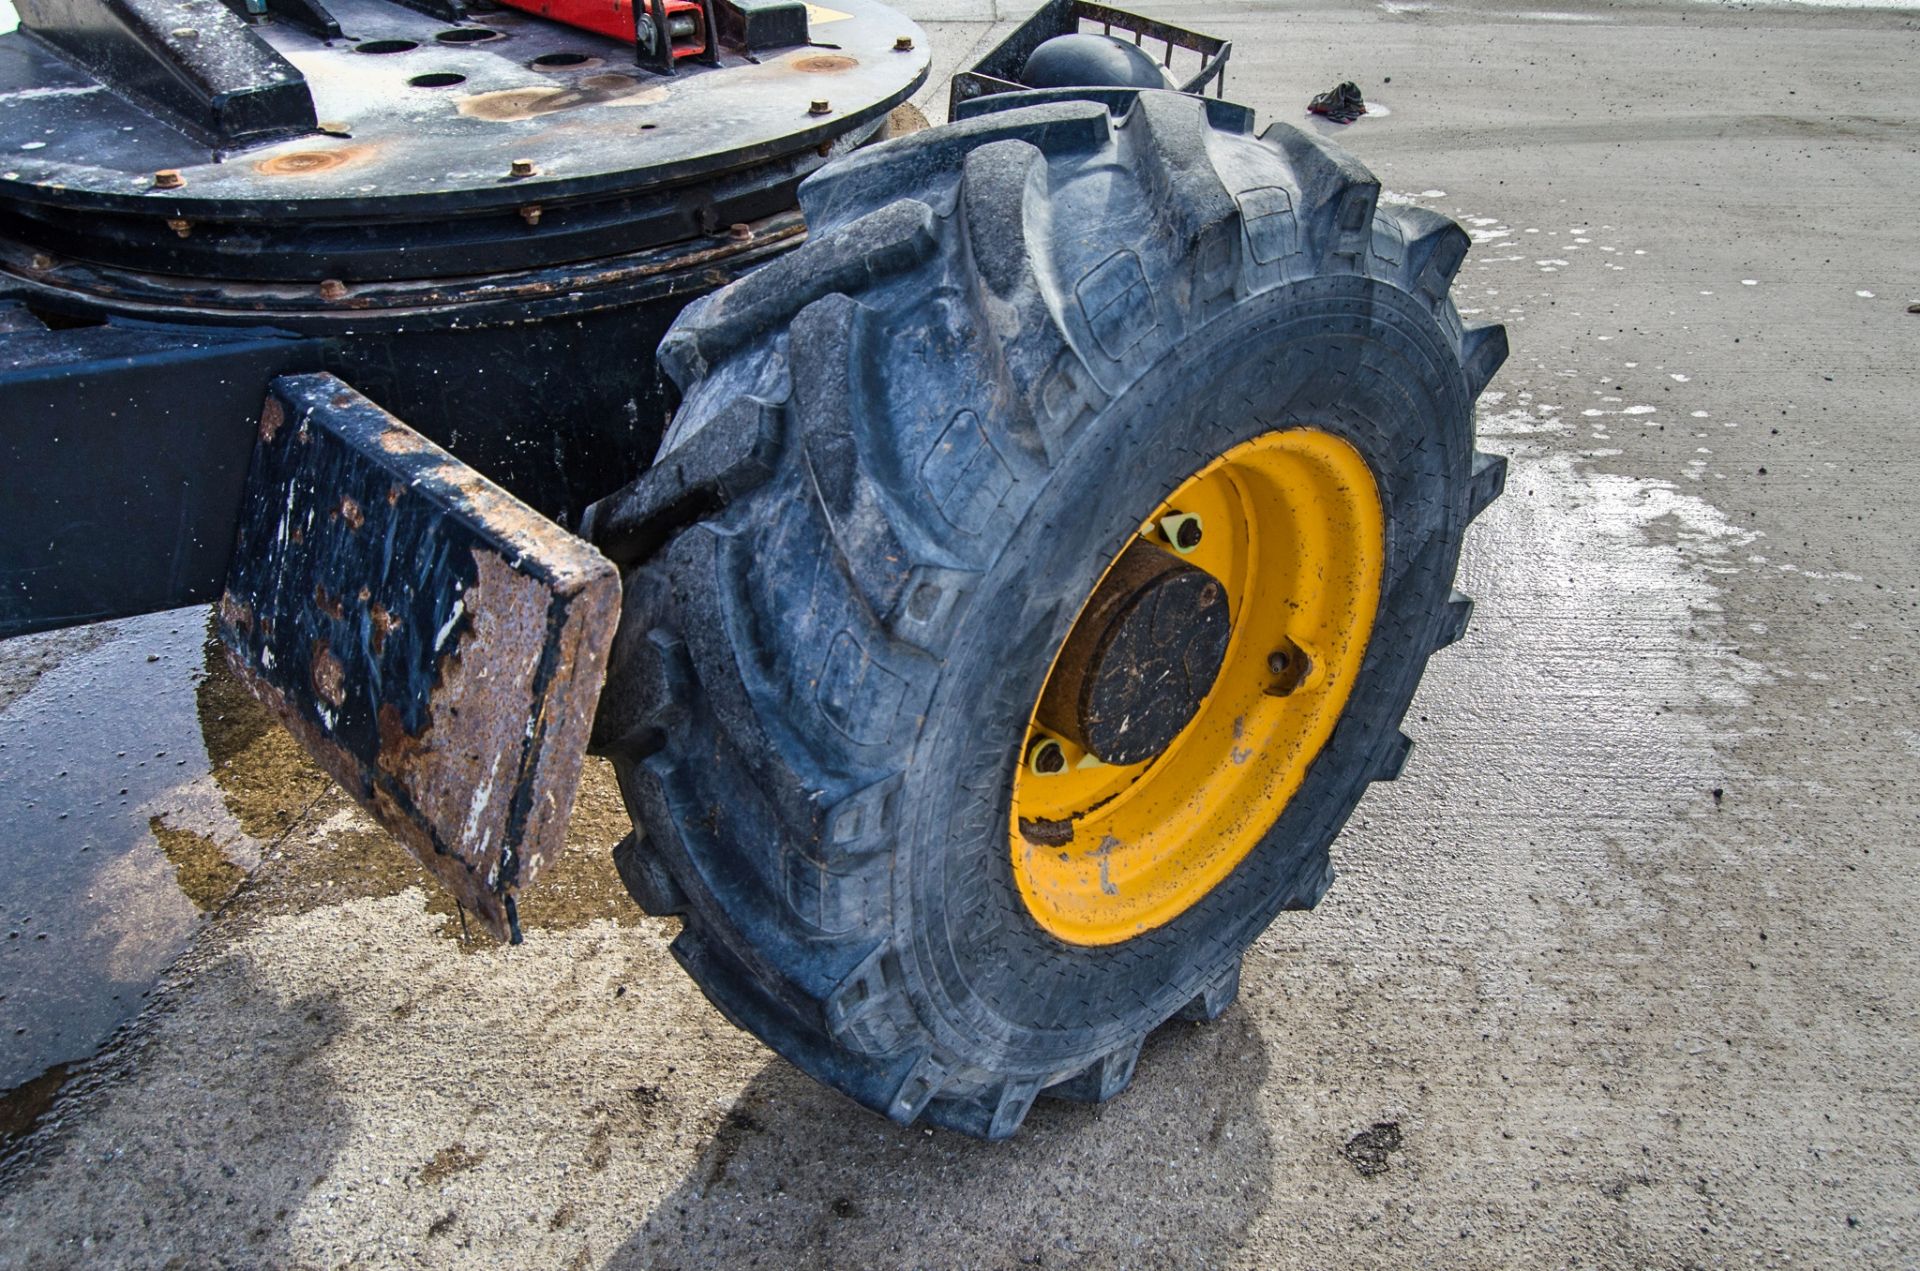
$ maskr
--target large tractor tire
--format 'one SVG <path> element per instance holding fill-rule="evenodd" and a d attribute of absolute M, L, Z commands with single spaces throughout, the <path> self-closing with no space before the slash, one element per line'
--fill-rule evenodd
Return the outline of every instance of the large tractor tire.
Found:
<path fill-rule="evenodd" d="M 648 911 L 685 918 L 673 952 L 721 1011 L 809 1074 L 903 1124 L 921 1119 L 989 1139 L 1013 1134 L 1037 1096 L 1103 1101 L 1127 1085 L 1146 1034 L 1170 1019 L 1212 1019 L 1235 999 L 1243 950 L 1283 911 L 1314 906 L 1332 879 L 1328 846 L 1370 783 L 1395 777 L 1411 745 L 1398 728 L 1430 654 L 1463 634 L 1471 603 L 1450 588 L 1465 527 L 1501 488 L 1504 463 L 1473 451 L 1473 402 L 1506 353 L 1502 327 L 1464 328 L 1447 292 L 1469 240 L 1439 214 L 1377 206 L 1378 182 L 1343 152 L 1285 125 L 1251 136 L 1243 112 L 1172 93 L 1146 92 L 1120 118 L 1084 101 L 1017 108 L 878 145 L 821 171 L 801 189 L 811 240 L 801 249 L 687 308 L 659 352 L 685 397 L 652 469 L 592 513 L 588 531 L 625 569 L 625 610 L 596 731 L 640 828 L 616 850 L 623 878 Z"/>

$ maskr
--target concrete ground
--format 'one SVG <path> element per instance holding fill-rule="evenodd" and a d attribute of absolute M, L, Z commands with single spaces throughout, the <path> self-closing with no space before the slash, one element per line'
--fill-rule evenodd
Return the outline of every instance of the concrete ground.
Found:
<path fill-rule="evenodd" d="M 603 861 L 622 816 L 600 770 L 582 795 L 574 856 L 521 948 L 472 947 L 379 835 L 213 676 L 195 690 L 224 829 L 262 862 L 236 894 L 186 846 L 160 846 L 217 904 L 144 1013 L 112 1051 L 73 1078 L 0 1184 L 0 1266 L 740 1267 L 1910 1266 L 1920 1262 L 1920 957 L 1911 917 L 1920 899 L 1920 466 L 1913 447 L 1920 296 L 1920 14 L 1852 9 L 1557 3 L 1550 8 L 1394 0 L 1378 5 L 1153 4 L 1152 12 L 1235 40 L 1230 95 L 1295 123 L 1309 94 L 1351 77 L 1381 109 L 1339 135 L 1400 199 L 1455 215 L 1477 240 L 1455 293 L 1468 317 L 1508 322 L 1514 354 L 1482 404 L 1482 444 L 1512 457 L 1507 496 L 1472 530 L 1461 582 L 1480 602 L 1472 635 L 1436 660 L 1409 719 L 1418 746 L 1400 783 L 1371 792 L 1334 852 L 1342 877 L 1318 912 L 1285 918 L 1250 953 L 1240 1004 L 1212 1026 L 1177 1025 L 1154 1038 L 1131 1091 L 1104 1108 L 1042 1103 L 1015 1142 L 993 1146 L 880 1121 L 813 1084 L 721 1020 L 666 956 L 672 928 L 626 907 Z M 945 71 L 1006 28 L 987 5 L 925 6 Z M 25 691 L 69 649 L 56 639 L 9 665 Z"/>

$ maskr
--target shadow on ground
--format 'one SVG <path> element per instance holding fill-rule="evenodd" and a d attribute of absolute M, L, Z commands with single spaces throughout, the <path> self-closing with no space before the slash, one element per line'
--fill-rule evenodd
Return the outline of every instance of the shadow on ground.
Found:
<path fill-rule="evenodd" d="M 654 1207 L 641 1229 L 605 1264 L 612 1271 L 665 1267 L 992 1266 L 1045 1266 L 1087 1261 L 1129 1263 L 1171 1248 L 1187 1250 L 1186 1265 L 1212 1264 L 1244 1245 L 1248 1226 L 1267 1205 L 1267 1158 L 1277 1150 L 1257 1104 L 1268 1069 L 1265 1043 L 1244 1012 L 1236 1010 L 1210 1025 L 1174 1024 L 1149 1040 L 1133 1088 L 1105 1107 L 1041 1101 L 1015 1141 L 990 1145 L 922 1127 L 899 1127 L 857 1107 L 776 1059 L 745 1086 L 682 1181 Z"/>
<path fill-rule="evenodd" d="M 50 1173 L 65 1178 L 71 1202 L 43 1211 L 40 1234 L 0 1253 L 0 1265 L 24 1268 L 278 1266 L 299 1265 L 288 1249 L 286 1220 L 324 1184 L 352 1115 L 323 1059 L 346 1023 L 339 1003 L 324 993 L 284 1000 L 255 986 L 248 958 L 229 954 L 202 968 L 185 991 L 247 999 L 246 1065 L 277 1074 L 271 1082 L 234 1082 L 230 1065 L 210 1062 L 195 1034 L 165 1029 L 95 1061 L 81 1088 L 58 1106 L 37 1142 L 0 1174 L 0 1194 Z M 77 1122 L 108 1129 L 96 1137 L 61 1132 Z M 143 1084 L 130 1087 L 118 1077 L 137 1068 Z"/>

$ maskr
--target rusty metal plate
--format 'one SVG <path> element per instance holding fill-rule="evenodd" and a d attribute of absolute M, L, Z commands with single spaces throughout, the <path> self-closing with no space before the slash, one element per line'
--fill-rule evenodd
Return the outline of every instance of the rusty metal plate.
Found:
<path fill-rule="evenodd" d="M 592 547 L 519 501 L 331 375 L 311 373 L 272 380 L 246 488 L 239 534 L 219 615 L 220 635 L 236 672 L 318 761 L 500 939 L 518 939 L 516 897 L 561 848 L 618 614 L 618 570 Z"/>

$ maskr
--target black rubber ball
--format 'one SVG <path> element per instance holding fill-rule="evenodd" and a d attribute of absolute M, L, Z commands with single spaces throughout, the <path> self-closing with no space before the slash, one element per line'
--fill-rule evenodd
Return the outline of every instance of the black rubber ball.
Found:
<path fill-rule="evenodd" d="M 1022 72 L 1022 82 L 1030 88 L 1052 88 L 1076 86 L 1167 88 L 1171 83 L 1151 56 L 1132 44 L 1109 36 L 1083 33 L 1058 36 L 1039 45 L 1030 56 Z"/>

